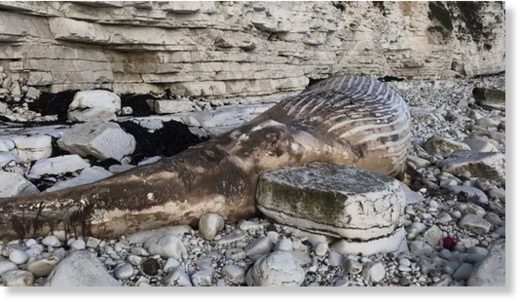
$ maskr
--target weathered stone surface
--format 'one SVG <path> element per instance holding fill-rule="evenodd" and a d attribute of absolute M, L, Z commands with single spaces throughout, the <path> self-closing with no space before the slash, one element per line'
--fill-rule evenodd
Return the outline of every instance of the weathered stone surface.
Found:
<path fill-rule="evenodd" d="M 499 241 L 492 246 L 487 257 L 475 266 L 475 267 L 467 282 L 467 286 L 505 286 L 506 282 L 505 256 L 505 241 Z"/>
<path fill-rule="evenodd" d="M 247 272 L 245 280 L 248 286 L 298 286 L 303 282 L 305 274 L 298 262 L 290 252 L 282 251 L 277 251 L 269 255 L 259 258 Z"/>
<path fill-rule="evenodd" d="M 71 129 L 64 133 L 62 137 L 57 142 L 59 147 L 69 152 L 83 156 L 93 156 L 101 160 L 105 160 L 111 158 L 119 160 L 126 155 L 130 154 L 134 151 L 136 142 L 133 136 L 124 132 L 118 124 L 110 122 L 104 122 L 100 123 L 90 122 L 91 123 L 75 124 Z"/>
<path fill-rule="evenodd" d="M 195 105 L 192 101 L 188 100 L 153 100 L 151 106 L 153 111 L 159 114 L 166 114 L 182 112 L 190 112 L 194 110 L 194 105 Z"/>
<path fill-rule="evenodd" d="M 162 91 L 170 86 L 172 91 L 184 89 L 185 95 L 227 96 L 258 95 L 286 90 L 298 91 L 305 87 L 307 82 L 293 79 L 319 79 L 340 73 L 357 73 L 416 78 L 445 78 L 457 75 L 467 76 L 496 73 L 504 70 L 505 29 L 504 8 L 500 3 L 490 2 L 480 3 L 469 11 L 457 3 L 445 3 L 435 6 L 427 2 L 402 3 L 387 2 L 382 7 L 368 2 L 323 3 L 305 2 L 274 2 L 254 4 L 247 2 L 176 2 L 125 2 L 115 5 L 93 5 L 76 2 L 59 4 L 34 2 L 2 3 L 0 14 L 0 41 L 3 45 L 0 54 L 1 59 L 18 63 L 8 65 L 7 72 L 21 72 L 28 75 L 29 85 L 46 86 L 53 92 L 67 89 L 108 87 L 119 93 Z M 476 31 L 464 21 L 469 18 L 482 30 Z M 277 34 L 277 39 L 270 39 L 271 34 Z M 200 81 L 191 85 L 181 84 Z"/>
<path fill-rule="evenodd" d="M 498 148 L 488 139 L 484 137 L 473 136 L 469 136 L 464 139 L 464 143 L 465 143 L 470 147 L 472 151 L 481 152 L 499 152 Z"/>
<path fill-rule="evenodd" d="M 455 141 L 450 139 L 437 136 L 433 136 L 424 143 L 423 146 L 427 151 L 433 154 L 436 153 L 445 154 L 449 154 L 457 150 L 468 150 L 471 148 L 467 144 L 460 142 Z"/>
<path fill-rule="evenodd" d="M 16 152 L 18 156 L 22 162 L 29 162 L 42 159 L 45 159 L 51 156 L 52 152 L 52 138 L 47 135 L 20 135 L 11 138 L 14 143 L 16 148 Z"/>
<path fill-rule="evenodd" d="M 76 177 L 63 181 L 59 181 L 49 188 L 44 191 L 50 192 L 60 190 L 66 188 L 92 183 L 99 180 L 106 178 L 113 174 L 99 166 L 92 166 L 94 167 L 89 167 L 82 170 L 80 174 Z"/>
<path fill-rule="evenodd" d="M 103 264 L 100 263 L 98 259 L 94 257 L 90 251 L 83 250 L 73 252 L 59 263 L 51 273 L 47 279 L 46 286 L 57 287 L 107 287 L 118 286 L 121 284 L 108 273 Z"/>
<path fill-rule="evenodd" d="M 13 270 L 3 273 L 1 276 L 2 281 L 4 282 L 6 286 L 11 287 L 17 287 L 30 286 L 33 284 L 34 278 L 32 274 L 30 272 L 21 270 Z"/>
<path fill-rule="evenodd" d="M 150 253 L 154 255 L 156 254 L 167 258 L 171 257 L 175 258 L 179 260 L 183 259 L 187 257 L 187 251 L 181 239 L 177 235 L 169 234 L 165 234 L 158 237 L 152 237 L 145 241 L 143 245 Z"/>
<path fill-rule="evenodd" d="M 219 214 L 209 213 L 202 216 L 199 220 L 199 230 L 203 238 L 207 240 L 213 240 L 218 232 L 224 228 L 224 219 Z"/>
<path fill-rule="evenodd" d="M 486 220 L 479 216 L 472 214 L 468 214 L 462 218 L 459 222 L 459 226 L 472 232 L 479 234 L 487 234 L 492 226 L 493 225 Z"/>
<path fill-rule="evenodd" d="M 119 96 L 108 91 L 102 90 L 93 90 L 89 91 L 83 91 L 76 93 L 73 100 L 68 109 L 68 119 L 72 121 L 77 121 L 81 122 L 90 121 L 108 121 L 116 119 L 116 112 L 121 109 L 121 101 Z"/>
<path fill-rule="evenodd" d="M 34 194 L 39 192 L 35 185 L 34 185 L 22 176 L 16 173 L 5 172 L 0 170 L 0 197 L 2 198 L 18 196 L 24 196 Z"/>
<path fill-rule="evenodd" d="M 260 177 L 257 189 L 257 200 L 258 208 L 267 216 L 272 218 L 278 222 L 314 232 L 354 239 L 369 240 L 391 234 L 401 223 L 405 199 L 404 194 L 398 181 L 392 178 L 351 167 L 325 164 L 313 164 L 308 166 L 288 168 L 266 173 Z"/>
<path fill-rule="evenodd" d="M 57 175 L 69 172 L 73 172 L 84 169 L 91 166 L 89 163 L 77 155 L 64 155 L 60 156 L 46 159 L 36 161 L 36 162 L 31 168 L 29 174 L 34 176 L 51 175 Z"/>
<path fill-rule="evenodd" d="M 506 108 L 505 91 L 497 89 L 487 88 L 482 88 L 478 87 L 473 90 L 473 95 L 475 99 L 477 104 L 478 104 L 484 108 L 489 109 L 493 109 L 505 111 Z"/>
<path fill-rule="evenodd" d="M 55 267 L 58 264 L 59 260 L 58 258 L 53 256 L 49 258 L 37 260 L 28 264 L 27 267 L 27 271 L 31 272 L 36 278 L 43 277 L 45 277 L 50 274 L 50 273 Z"/>
<path fill-rule="evenodd" d="M 444 171 L 457 176 L 470 176 L 487 178 L 501 182 L 505 181 L 505 156 L 501 153 L 481 153 L 469 151 L 458 152 L 446 159 L 437 162 L 437 166 L 441 168 Z"/>

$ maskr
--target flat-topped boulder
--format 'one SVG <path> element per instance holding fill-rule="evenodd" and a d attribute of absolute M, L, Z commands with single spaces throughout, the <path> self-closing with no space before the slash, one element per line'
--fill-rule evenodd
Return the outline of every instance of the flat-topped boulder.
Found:
<path fill-rule="evenodd" d="M 81 170 L 91 166 L 88 162 L 77 155 L 65 155 L 61 156 L 39 160 L 33 165 L 29 173 L 29 174 L 34 176 L 51 175 L 57 175 L 69 172 L 73 172 Z"/>
<path fill-rule="evenodd" d="M 39 192 L 36 186 L 30 182 L 21 175 L 16 173 L 6 172 L 0 170 L 0 198 L 5 198 L 10 197 L 31 195 Z"/>
<path fill-rule="evenodd" d="M 71 129 L 64 133 L 61 138 L 57 141 L 59 147 L 71 153 L 77 154 L 83 157 L 92 156 L 100 160 L 105 160 L 111 158 L 118 160 L 131 153 L 135 150 L 136 142 L 134 137 L 122 130 L 118 124 L 110 122 L 101 122 L 97 123 L 91 122 L 90 123 L 78 124 L 74 125 Z"/>
<path fill-rule="evenodd" d="M 315 163 L 307 166 L 291 167 L 269 172 L 262 175 L 258 183 L 256 197 L 259 210 L 267 216 L 278 222 L 313 232 L 343 238 L 360 241 L 366 241 L 391 235 L 401 224 L 405 200 L 405 195 L 399 183 L 396 179 L 353 167 L 320 163 Z"/>
<path fill-rule="evenodd" d="M 447 172 L 460 177 L 480 177 L 501 182 L 505 181 L 505 155 L 501 153 L 492 152 L 457 151 L 459 152 L 454 153 L 448 158 L 437 162 L 436 164 L 442 171 Z"/>

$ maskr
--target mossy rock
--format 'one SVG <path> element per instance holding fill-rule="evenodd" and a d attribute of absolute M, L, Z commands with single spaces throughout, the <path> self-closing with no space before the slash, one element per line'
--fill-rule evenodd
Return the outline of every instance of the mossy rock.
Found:
<path fill-rule="evenodd" d="M 393 178 L 353 167 L 320 163 L 315 163 L 307 166 L 291 167 L 265 173 L 260 177 L 256 194 L 258 208 L 264 214 L 277 222 L 313 232 L 339 237 L 364 241 L 392 234 L 401 223 L 405 201 L 404 193 L 398 181 Z"/>

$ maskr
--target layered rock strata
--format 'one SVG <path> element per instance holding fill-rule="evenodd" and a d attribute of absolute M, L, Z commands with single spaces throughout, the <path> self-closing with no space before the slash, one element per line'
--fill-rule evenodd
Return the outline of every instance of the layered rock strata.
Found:
<path fill-rule="evenodd" d="M 0 2 L 0 65 L 10 77 L 2 77 L 3 88 L 19 101 L 26 85 L 45 91 L 57 92 L 69 89 L 108 88 L 117 93 L 144 93 L 169 91 L 178 95 L 206 98 L 267 95 L 276 93 L 301 90 L 314 81 L 338 74 L 352 73 L 409 78 L 433 79 L 494 73 L 504 71 L 505 36 L 504 7 L 503 2 L 145 2 L 55 2 Z"/>

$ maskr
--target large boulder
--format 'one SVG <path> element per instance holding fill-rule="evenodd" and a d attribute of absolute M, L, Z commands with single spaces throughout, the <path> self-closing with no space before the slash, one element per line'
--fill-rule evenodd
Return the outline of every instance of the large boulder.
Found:
<path fill-rule="evenodd" d="M 108 121 L 117 119 L 116 113 L 121 110 L 121 101 L 119 96 L 111 92 L 103 90 L 90 90 L 86 91 L 77 92 L 73 100 L 68 109 L 68 119 L 75 122 L 94 121 Z"/>
<path fill-rule="evenodd" d="M 505 241 L 501 240 L 492 246 L 487 257 L 476 265 L 467 282 L 467 286 L 505 286 L 506 273 L 505 270 Z"/>
<path fill-rule="evenodd" d="M 328 164 L 318 163 L 306 166 L 285 168 L 263 174 L 258 183 L 256 197 L 259 210 L 267 216 L 280 223 L 317 233 L 365 241 L 390 235 L 401 225 L 405 201 L 405 195 L 399 183 L 396 179 L 353 167 Z"/>
<path fill-rule="evenodd" d="M 59 263 L 50 274 L 46 282 L 46 286 L 57 287 L 101 287 L 118 286 L 121 284 L 109 274 L 102 263 L 89 251 L 85 250 L 81 250 L 73 252 Z"/>
<path fill-rule="evenodd" d="M 503 90 L 488 88 L 484 88 L 476 87 L 473 91 L 473 95 L 477 104 L 481 106 L 486 109 L 493 110 L 493 109 L 505 111 L 506 107 L 505 98 L 505 91 Z"/>
<path fill-rule="evenodd" d="M 435 164 L 442 169 L 442 171 L 447 172 L 459 177 L 480 177 L 501 182 L 505 182 L 505 157 L 503 153 L 489 152 L 460 151 L 452 154 L 449 158 L 439 161 Z"/>
<path fill-rule="evenodd" d="M 89 163 L 77 155 L 65 155 L 61 156 L 39 160 L 30 168 L 29 174 L 33 176 L 52 175 L 57 175 L 69 172 L 73 172 L 85 169 L 85 168 L 90 167 Z"/>
<path fill-rule="evenodd" d="M 129 155 L 135 150 L 136 142 L 133 136 L 124 132 L 118 124 L 110 122 L 101 122 L 97 123 L 91 122 L 92 123 L 77 124 L 71 127 L 71 129 L 64 133 L 57 143 L 60 148 L 71 153 L 77 154 L 83 157 L 92 156 L 100 160 L 105 160 L 111 158 L 117 160 L 121 160 L 125 155 Z"/>
<path fill-rule="evenodd" d="M 12 142 L 15 144 L 16 150 L 18 156 L 22 162 L 29 162 L 42 159 L 45 159 L 51 156 L 52 152 L 52 138 L 47 135 L 19 135 L 12 138 Z"/>
<path fill-rule="evenodd" d="M 112 173 L 99 166 L 95 166 L 93 167 L 89 167 L 82 170 L 80 174 L 76 177 L 68 180 L 59 181 L 45 191 L 50 192 L 55 191 L 71 187 L 92 183 L 97 181 L 108 177 L 112 175 Z"/>
<path fill-rule="evenodd" d="M 10 197 L 31 195 L 39 192 L 36 186 L 27 180 L 22 176 L 20 174 L 0 171 L 0 198 L 5 198 Z"/>

